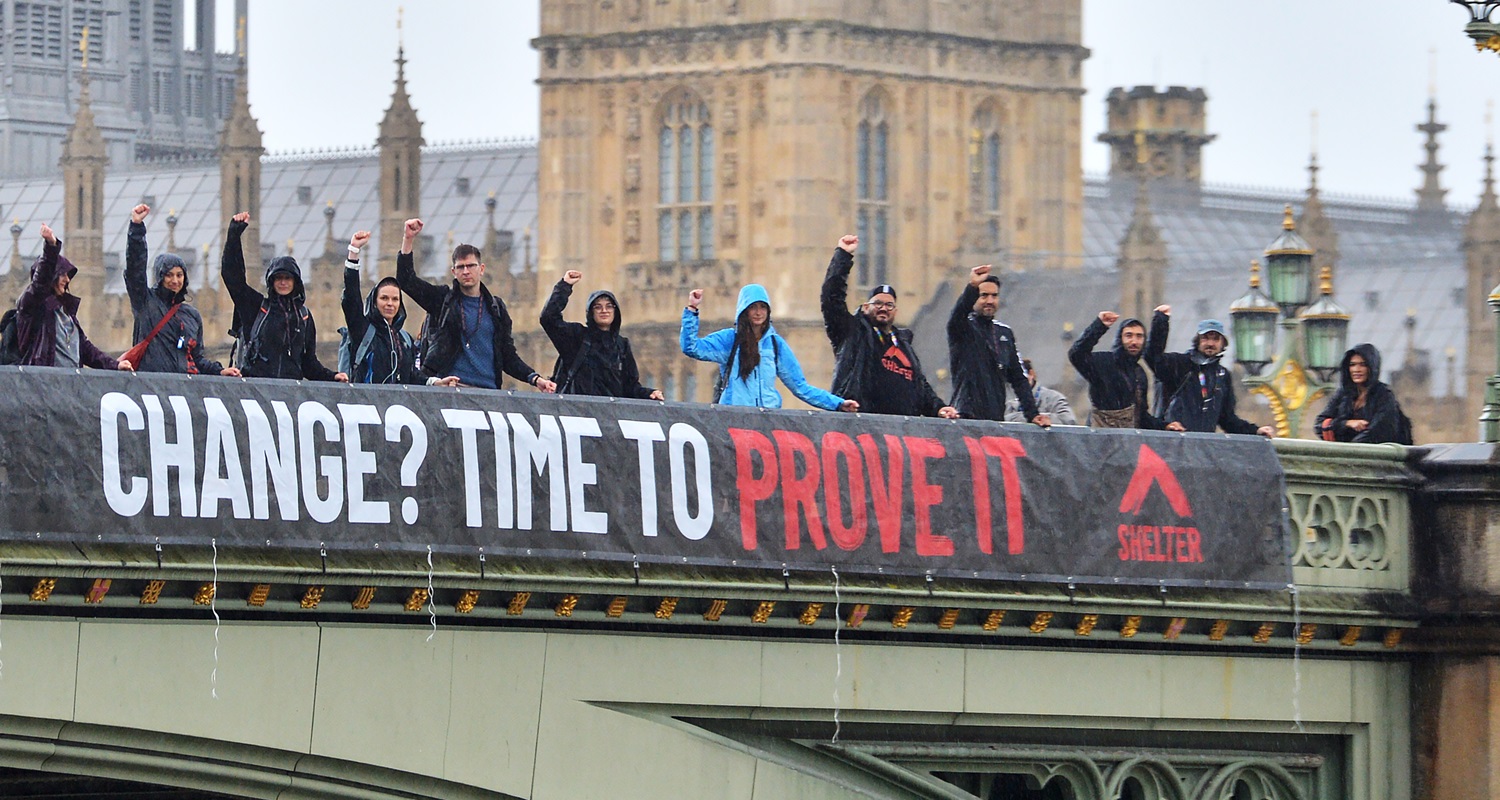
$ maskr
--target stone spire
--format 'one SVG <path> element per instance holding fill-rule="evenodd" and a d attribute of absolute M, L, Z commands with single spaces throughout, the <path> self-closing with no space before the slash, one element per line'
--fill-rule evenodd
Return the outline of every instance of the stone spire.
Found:
<path fill-rule="evenodd" d="M 1438 145 L 1437 136 L 1448 128 L 1447 124 L 1437 122 L 1435 99 L 1430 98 L 1428 105 L 1428 118 L 1426 122 L 1416 126 L 1417 130 L 1425 135 L 1426 160 L 1420 168 L 1424 175 L 1423 186 L 1417 190 L 1418 201 L 1413 220 L 1418 224 L 1446 223 L 1448 216 L 1444 200 L 1446 192 L 1440 185 L 1439 175 L 1444 167 L 1437 161 Z"/>
<path fill-rule="evenodd" d="M 420 216 L 421 148 L 425 143 L 422 137 L 422 125 L 411 103 L 406 87 L 404 72 L 404 47 L 398 44 L 397 74 L 391 102 L 379 126 L 378 144 L 380 167 L 380 223 L 378 227 L 380 263 L 393 263 L 400 247 L 405 219 Z"/>
<path fill-rule="evenodd" d="M 1485 153 L 1485 174 L 1479 203 L 1468 219 L 1463 243 L 1466 265 L 1466 281 L 1465 300 L 1468 338 L 1465 405 L 1468 419 L 1477 419 L 1483 402 L 1486 380 L 1495 361 L 1495 316 L 1485 300 L 1500 282 L 1500 205 L 1495 194 L 1493 144 L 1488 144 Z"/>
<path fill-rule="evenodd" d="M 1297 229 L 1302 231 L 1306 240 L 1315 252 L 1318 266 L 1337 267 L 1339 259 L 1338 237 L 1331 221 L 1325 214 L 1321 203 L 1317 181 L 1318 166 L 1316 152 L 1312 152 L 1309 164 L 1309 185 L 1300 218 L 1297 222 Z"/>
<path fill-rule="evenodd" d="M 263 221 L 260 217 L 261 183 L 261 158 L 264 153 L 261 130 L 251 112 L 248 100 L 248 77 L 245 46 L 245 19 L 241 17 L 238 23 L 238 45 L 240 60 L 231 112 L 222 129 L 219 151 L 221 172 L 221 231 L 226 231 L 231 217 L 240 212 L 249 212 L 252 224 L 244 233 L 241 240 L 247 268 L 253 277 L 261 263 L 259 232 Z"/>
<path fill-rule="evenodd" d="M 1119 313 L 1123 316 L 1148 321 L 1152 309 L 1163 301 L 1165 276 L 1168 266 L 1166 246 L 1150 208 L 1151 199 L 1146 180 L 1138 180 L 1133 214 L 1126 232 L 1121 241 L 1118 262 L 1120 294 Z"/>
<path fill-rule="evenodd" d="M 90 80 L 87 55 L 89 29 L 85 26 L 80 44 L 83 60 L 80 76 L 81 87 L 75 120 L 64 140 L 60 166 L 63 172 L 64 192 L 64 216 L 62 236 L 65 241 L 65 255 L 80 269 L 72 291 L 80 296 L 96 295 L 102 292 L 104 276 L 103 267 L 103 232 L 104 178 L 108 157 L 104 139 L 95 122 L 91 107 Z"/>

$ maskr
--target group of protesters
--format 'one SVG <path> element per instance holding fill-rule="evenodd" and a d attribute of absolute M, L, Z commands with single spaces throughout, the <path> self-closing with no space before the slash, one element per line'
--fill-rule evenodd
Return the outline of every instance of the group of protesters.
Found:
<path fill-rule="evenodd" d="M 615 293 L 601 289 L 589 293 L 583 323 L 565 321 L 564 312 L 583 273 L 569 269 L 557 283 L 540 315 L 540 324 L 559 354 L 550 378 L 533 369 L 517 352 L 508 308 L 483 282 L 485 268 L 479 248 L 460 243 L 451 254 L 451 284 L 434 284 L 416 274 L 412 248 L 425 223 L 407 219 L 393 277 L 383 277 L 364 295 L 359 260 L 372 234 L 359 230 L 349 240 L 341 304 L 344 320 L 337 370 L 318 359 L 316 322 L 307 306 L 300 267 L 290 255 L 273 258 L 264 270 L 264 291 L 249 285 L 240 238 L 251 222 L 247 212 L 231 217 L 220 272 L 233 306 L 237 358 L 227 367 L 205 355 L 203 318 L 191 304 L 185 263 L 173 253 L 158 254 L 147 269 L 146 220 L 152 209 L 142 203 L 131 210 L 124 280 L 134 316 L 133 347 L 117 360 L 91 344 L 77 318 L 80 299 L 68 291 L 77 270 L 62 254 L 62 243 L 47 225 L 40 226 L 44 247 L 15 310 L 12 348 L 18 364 L 322 381 L 498 388 L 503 373 L 546 393 L 664 400 L 662 391 L 642 385 Z M 1043 428 L 1079 424 L 1063 394 L 1040 385 L 1011 328 L 998 321 L 1001 281 L 990 265 L 973 267 L 946 324 L 954 399 L 945 403 L 926 378 L 909 329 L 897 326 L 897 289 L 889 284 L 874 285 L 854 312 L 848 307 L 849 279 L 859 238 L 841 236 L 821 286 L 821 313 L 835 363 L 828 391 L 809 383 L 789 343 L 774 330 L 771 294 L 759 283 L 740 289 L 732 327 L 702 334 L 698 323 L 704 290 L 690 291 L 682 315 L 679 346 L 685 356 L 719 365 L 714 403 L 777 409 L 783 404 L 778 381 L 802 401 L 821 410 L 1033 423 Z M 1161 304 L 1149 324 L 1102 310 L 1070 348 L 1069 360 L 1088 385 L 1091 427 L 1275 435 L 1272 427 L 1255 425 L 1236 414 L 1233 373 L 1220 362 L 1230 342 L 1222 322 L 1201 320 L 1187 352 L 1166 352 L 1172 308 Z M 1316 435 L 1331 441 L 1410 443 L 1410 426 L 1390 389 L 1379 380 L 1379 352 L 1363 343 L 1344 355 L 1339 388 L 1315 423 Z M 420 340 L 406 331 L 405 295 L 428 314 Z M 1098 343 L 1114 327 L 1114 346 L 1099 351 Z"/>

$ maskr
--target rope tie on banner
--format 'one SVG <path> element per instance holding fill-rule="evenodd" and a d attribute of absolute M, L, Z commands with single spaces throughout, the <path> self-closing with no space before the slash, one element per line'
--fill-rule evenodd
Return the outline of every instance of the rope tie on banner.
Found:
<path fill-rule="evenodd" d="M 1292 700 L 1293 722 L 1299 734 L 1305 732 L 1302 723 L 1300 704 L 1301 678 L 1300 669 L 1301 633 L 1300 612 L 1300 596 L 1295 583 L 1288 583 L 1287 588 L 1291 596 L 1293 608 L 1293 662 L 1294 682 Z"/>
<path fill-rule="evenodd" d="M 830 567 L 832 574 L 835 599 L 834 630 L 834 637 L 836 669 L 833 690 L 833 710 L 834 732 L 832 737 L 831 744 L 837 744 L 841 731 L 840 708 L 840 689 L 842 669 L 840 635 L 840 630 L 842 623 L 840 581 L 836 566 Z"/>
<path fill-rule="evenodd" d="M 432 545 L 427 545 L 427 606 L 430 618 L 431 630 L 426 639 L 427 643 L 431 643 L 437 631 L 437 621 L 434 598 Z"/>
<path fill-rule="evenodd" d="M 210 599 L 210 609 L 215 621 L 214 633 L 213 666 L 211 673 L 211 696 L 214 701 L 218 699 L 216 688 L 219 659 L 220 632 L 221 620 L 216 609 L 217 587 L 218 575 L 216 538 L 211 538 L 213 578 Z"/>

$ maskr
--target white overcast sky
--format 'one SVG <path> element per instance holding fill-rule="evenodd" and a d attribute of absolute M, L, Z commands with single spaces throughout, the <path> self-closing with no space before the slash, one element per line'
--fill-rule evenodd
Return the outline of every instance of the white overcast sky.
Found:
<path fill-rule="evenodd" d="M 1407 200 L 1420 181 L 1421 135 L 1412 127 L 1424 119 L 1430 86 L 1435 91 L 1440 119 L 1451 127 L 1440 139 L 1450 204 L 1472 205 L 1479 191 L 1487 102 L 1500 95 L 1500 54 L 1476 52 L 1462 32 L 1467 12 L 1445 0 L 1269 0 L 1233 3 L 1216 0 L 1084 0 L 1084 43 L 1093 53 L 1085 64 L 1084 167 L 1094 174 L 1107 170 L 1107 151 L 1094 140 L 1103 125 L 1105 95 L 1112 86 L 1184 85 L 1207 90 L 1209 130 L 1219 136 L 1204 152 L 1206 181 L 1287 190 L 1305 186 L 1313 110 L 1317 110 L 1320 183 L 1325 192 Z M 372 145 L 393 84 L 398 0 L 250 0 L 251 101 L 271 151 Z M 513 137 L 534 138 L 538 130 L 538 56 L 528 43 L 538 33 L 538 0 L 424 0 L 405 3 L 404 26 L 408 86 L 429 142 Z M 221 18 L 221 43 L 232 41 L 232 24 Z"/>

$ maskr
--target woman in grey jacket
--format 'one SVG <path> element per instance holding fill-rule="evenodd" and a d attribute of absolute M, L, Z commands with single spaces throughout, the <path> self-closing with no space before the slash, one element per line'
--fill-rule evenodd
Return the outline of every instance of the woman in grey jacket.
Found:
<path fill-rule="evenodd" d="M 208 358 L 203 349 L 203 321 L 197 309 L 187 302 L 188 289 L 185 265 L 181 258 L 171 253 L 158 254 L 152 265 L 152 283 L 148 286 L 146 266 L 148 253 L 144 220 L 152 209 L 141 203 L 132 210 L 127 243 L 125 282 L 134 317 L 133 342 L 138 345 L 157 330 L 134 368 L 141 372 L 163 372 L 183 374 L 213 374 L 240 377 L 239 370 Z M 173 316 L 161 325 L 168 313 Z"/>

